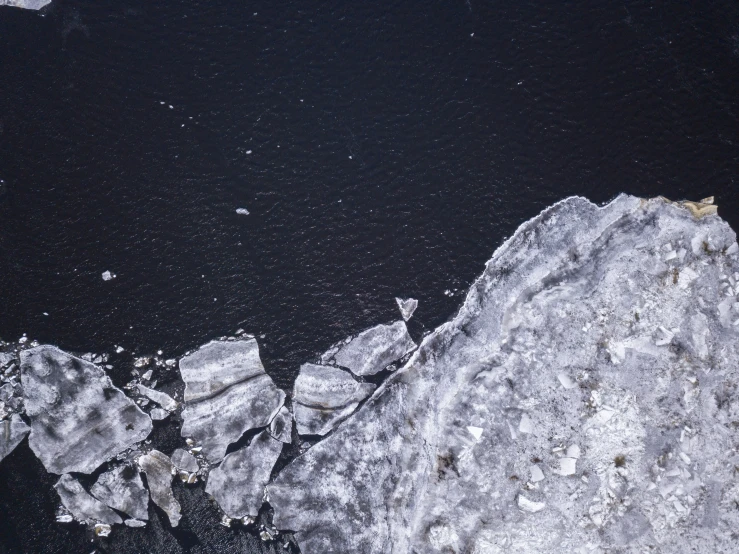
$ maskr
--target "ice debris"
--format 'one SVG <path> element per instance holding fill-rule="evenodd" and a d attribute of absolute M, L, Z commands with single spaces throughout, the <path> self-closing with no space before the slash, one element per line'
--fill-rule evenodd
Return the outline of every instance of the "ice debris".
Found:
<path fill-rule="evenodd" d="M 412 316 L 416 309 L 418 305 L 418 300 L 412 298 L 404 299 L 398 298 L 396 297 L 395 299 L 401 313 L 402 317 L 404 321 L 408 321 Z"/>
<path fill-rule="evenodd" d="M 123 521 L 117 513 L 86 492 L 80 483 L 70 475 L 66 474 L 61 476 L 55 486 L 55 488 L 61 499 L 62 503 L 78 521 L 87 523 L 98 522 L 109 524 L 122 523 Z"/>
<path fill-rule="evenodd" d="M 177 449 L 172 453 L 171 460 L 176 468 L 186 471 L 190 473 L 195 473 L 200 469 L 196 458 L 190 453 L 182 449 Z"/>
<path fill-rule="evenodd" d="M 102 273 L 102 279 L 105 281 L 109 281 L 115 278 L 117 276 L 109 271 L 106 271 Z"/>
<path fill-rule="evenodd" d="M 283 443 L 271 437 L 267 431 L 261 431 L 249 445 L 227 455 L 220 466 L 210 472 L 205 492 L 212 496 L 226 515 L 231 518 L 256 517 L 263 503 L 265 491 L 272 469 L 281 452 Z"/>
<path fill-rule="evenodd" d="M 73 356 L 52 346 L 45 345 L 21 351 L 21 379 L 26 413 L 31 421 L 29 445 L 48 471 L 59 474 L 73 472 L 90 473 L 104 462 L 148 436 L 152 428 L 151 419 L 114 385 L 102 369 L 92 363 Z"/>
<path fill-rule="evenodd" d="M 139 466 L 146 475 L 152 501 L 166 513 L 172 527 L 177 527 L 181 517 L 181 508 L 179 503 L 175 498 L 172 491 L 172 482 L 174 466 L 169 458 L 161 452 L 156 450 L 153 450 L 146 454 L 140 457 L 137 462 Z"/>
<path fill-rule="evenodd" d="M 19 414 L 13 414 L 10 419 L 0 420 L 0 461 L 10 454 L 29 432 L 30 428 L 22 419 Z"/>
<path fill-rule="evenodd" d="M 146 387 L 138 384 L 137 389 L 139 393 L 160 406 L 167 411 L 171 412 L 177 409 L 178 403 L 171 397 L 165 393 Z"/>
<path fill-rule="evenodd" d="M 495 253 L 454 318 L 431 333 L 403 367 L 389 377 L 362 406 L 327 437 L 289 463 L 267 488 L 276 527 L 293 531 L 302 552 L 360 552 L 367 554 L 421 552 L 535 552 L 539 554 L 570 552 L 734 552 L 733 530 L 739 526 L 736 446 L 739 442 L 737 387 L 739 380 L 739 252 L 735 234 L 708 203 L 674 203 L 621 196 L 601 208 L 581 198 L 567 198 L 524 224 Z M 478 441 L 469 427 L 484 429 Z"/>
<path fill-rule="evenodd" d="M 257 341 L 251 338 L 233 341 L 213 341 L 180 360 L 180 372 L 186 384 L 185 395 L 186 406 L 182 412 L 183 423 L 181 436 L 195 438 L 209 462 L 216 463 L 223 459 L 229 444 L 235 442 L 248 430 L 267 426 L 283 404 L 285 395 L 265 372 L 259 357 Z"/>
<path fill-rule="evenodd" d="M 249 211 L 245 208 L 238 208 L 237 210 L 236 208 L 236 213 L 239 215 L 249 215 Z"/>
<path fill-rule="evenodd" d="M 149 495 L 143 484 L 137 469 L 128 465 L 123 465 L 101 474 L 96 483 L 91 487 L 90 494 L 108 506 L 139 520 L 148 520 L 148 507 Z"/>
<path fill-rule="evenodd" d="M 358 376 L 374 375 L 416 348 L 416 344 L 412 340 L 403 321 L 399 321 L 389 325 L 381 324 L 362 332 L 340 348 L 333 359 L 339 365 L 349 369 Z"/>
<path fill-rule="evenodd" d="M 302 435 L 324 435 L 352 413 L 362 401 L 374 391 L 375 385 L 368 383 L 359 383 L 350 373 L 338 368 L 307 363 L 302 365 L 294 386 L 293 401 L 294 415 L 298 432 Z"/>

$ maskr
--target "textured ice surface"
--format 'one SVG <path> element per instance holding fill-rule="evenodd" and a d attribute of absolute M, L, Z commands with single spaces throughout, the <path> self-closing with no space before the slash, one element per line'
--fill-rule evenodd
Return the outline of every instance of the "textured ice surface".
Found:
<path fill-rule="evenodd" d="M 72 514 L 78 521 L 85 522 L 101 522 L 107 524 L 123 523 L 123 521 L 118 514 L 85 491 L 81 484 L 70 475 L 65 474 L 61 476 L 55 486 L 55 488 L 61 499 L 62 503 Z"/>
<path fill-rule="evenodd" d="M 347 368 L 357 375 L 374 375 L 415 348 L 416 344 L 412 340 L 403 321 L 399 321 L 389 325 L 381 324 L 362 332 L 345 345 L 340 348 L 334 358 L 337 364 Z"/>
<path fill-rule="evenodd" d="M 146 438 L 153 427 L 150 418 L 116 387 L 98 366 L 66 353 L 55 347 L 43 345 L 21 352 L 21 378 L 24 394 L 25 410 L 31 421 L 29 445 L 48 471 L 59 474 L 71 472 L 90 473 L 104 462 L 137 442 Z"/>
<path fill-rule="evenodd" d="M 38 10 L 51 3 L 51 0 L 0 0 L 0 6 L 4 5 L 34 10 Z"/>
<path fill-rule="evenodd" d="M 324 435 L 353 412 L 360 402 L 374 391 L 375 385 L 356 381 L 352 375 L 338 368 L 307 363 L 301 366 L 299 374 L 295 381 L 293 399 L 295 420 L 299 434 Z"/>
<path fill-rule="evenodd" d="M 560 202 L 524 225 L 493 255 L 456 316 L 427 337 L 405 366 L 386 380 L 364 406 L 326 438 L 288 465 L 267 488 L 277 527 L 294 531 L 303 552 L 422 553 L 461 552 L 475 553 L 654 552 L 734 553 L 738 523 L 739 373 L 739 250 L 734 232 L 704 204 L 685 205 L 622 196 L 602 208 L 576 197 Z"/>
<path fill-rule="evenodd" d="M 173 528 L 177 526 L 181 517 L 181 508 L 179 503 L 175 498 L 172 491 L 173 465 L 169 458 L 161 452 L 156 450 L 152 450 L 147 454 L 142 456 L 138 459 L 138 463 L 141 469 L 146 474 L 147 482 L 151 495 L 151 500 L 166 513 Z"/>
<path fill-rule="evenodd" d="M 0 421 L 0 461 L 10 454 L 29 432 L 30 428 L 22 419 L 18 414 L 13 414 L 10 418 Z"/>
<path fill-rule="evenodd" d="M 284 405 L 271 422 L 269 426 L 269 432 L 272 437 L 284 443 L 291 443 L 292 439 L 292 415 Z"/>
<path fill-rule="evenodd" d="M 401 313 L 402 317 L 404 321 L 408 321 L 412 316 L 416 309 L 418 305 L 418 300 L 412 298 L 404 299 L 398 298 L 396 297 L 395 299 Z"/>
<path fill-rule="evenodd" d="M 139 520 L 148 520 L 148 507 L 149 495 L 143 484 L 137 469 L 130 466 L 120 466 L 100 475 L 96 483 L 91 487 L 90 492 L 93 496 L 108 506 Z"/>
<path fill-rule="evenodd" d="M 223 459 L 229 444 L 236 442 L 247 430 L 267 426 L 283 404 L 285 395 L 265 372 L 260 360 L 256 340 L 251 338 L 237 341 L 212 341 L 180 361 L 180 371 L 186 384 L 185 395 L 186 406 L 182 413 L 183 421 L 182 436 L 195 439 L 210 463 L 216 463 Z"/>
<path fill-rule="evenodd" d="M 232 518 L 242 518 L 246 516 L 256 516 L 263 503 L 265 487 L 268 482 L 273 467 L 281 452 L 283 443 L 271 437 L 267 431 L 261 431 L 249 445 L 226 456 L 220 466 L 210 472 L 205 492 L 212 496 L 226 515 Z"/>

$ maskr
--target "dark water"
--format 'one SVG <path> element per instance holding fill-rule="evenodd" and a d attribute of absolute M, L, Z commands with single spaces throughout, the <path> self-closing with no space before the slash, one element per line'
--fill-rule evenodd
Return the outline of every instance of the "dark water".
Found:
<path fill-rule="evenodd" d="M 618 193 L 697 199 L 714 194 L 722 216 L 739 229 L 739 6 L 733 1 L 619 3 L 610 1 L 541 2 L 456 0 L 443 2 L 233 1 L 56 0 L 42 14 L 0 7 L 0 307 L 0 337 L 12 341 L 23 334 L 70 350 L 106 352 L 117 343 L 141 353 L 162 349 L 171 356 L 242 327 L 258 336 L 265 367 L 281 387 L 289 387 L 299 364 L 356 330 L 397 318 L 396 294 L 419 298 L 413 332 L 419 334 L 447 320 L 496 247 L 523 222 L 554 201 L 575 193 L 603 203 Z M 24 444 L 0 465 L 0 552 L 258 552 L 259 541 L 243 532 L 224 529 L 200 490 L 177 489 L 186 516 L 173 532 L 157 512 L 148 530 L 117 530 L 106 544 L 93 543 L 79 525 L 55 525 L 53 481 Z M 176 433 L 165 424 L 155 434 L 164 451 L 175 447 Z M 112 373 L 119 385 L 127 379 L 122 365 Z M 118 275 L 108 283 L 100 278 L 106 269 Z"/>

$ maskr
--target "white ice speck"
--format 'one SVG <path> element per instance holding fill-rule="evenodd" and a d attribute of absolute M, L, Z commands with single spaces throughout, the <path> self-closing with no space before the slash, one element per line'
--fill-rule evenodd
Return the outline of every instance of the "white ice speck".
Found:
<path fill-rule="evenodd" d="M 102 279 L 105 281 L 109 281 L 117 277 L 116 276 L 116 275 L 111 273 L 110 271 L 106 271 L 102 273 Z"/>
<path fill-rule="evenodd" d="M 245 208 L 238 208 L 237 210 L 236 208 L 236 213 L 240 215 L 249 215 L 249 211 Z"/>

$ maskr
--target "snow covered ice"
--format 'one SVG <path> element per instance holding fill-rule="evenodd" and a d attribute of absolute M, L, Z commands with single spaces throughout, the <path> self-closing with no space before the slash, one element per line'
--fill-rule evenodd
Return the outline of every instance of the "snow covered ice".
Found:
<path fill-rule="evenodd" d="M 114 385 L 102 369 L 92 363 L 66 353 L 53 346 L 42 345 L 21 352 L 21 378 L 26 413 L 31 421 L 29 445 L 48 471 L 59 474 L 73 472 L 90 473 L 103 463 L 132 445 L 146 438 L 152 429 L 151 419 Z"/>
<path fill-rule="evenodd" d="M 375 390 L 375 385 L 368 383 L 360 383 L 349 373 L 338 368 L 307 363 L 302 365 L 294 386 L 294 412 L 298 433 L 302 435 L 325 435 L 355 410 L 360 402 Z"/>
<path fill-rule="evenodd" d="M 708 203 L 680 203 L 621 196 L 602 208 L 578 197 L 562 201 L 526 223 L 496 251 L 455 317 L 427 337 L 405 366 L 390 376 L 354 415 L 283 469 L 267 489 L 277 528 L 293 531 L 303 553 L 348 552 L 376 553 L 443 552 L 497 553 L 676 552 L 735 553 L 739 490 L 736 478 L 739 409 L 736 390 L 739 374 L 738 251 L 735 234 Z"/>
<path fill-rule="evenodd" d="M 212 341 L 180 361 L 180 372 L 186 384 L 185 395 L 186 406 L 182 413 L 183 421 L 182 436 L 194 438 L 212 464 L 224 459 L 228 445 L 235 442 L 248 430 L 267 426 L 283 404 L 286 394 L 277 388 L 272 380 L 265 372 L 259 357 L 257 342 L 252 337 L 243 340 L 229 341 Z"/>
<path fill-rule="evenodd" d="M 381 324 L 362 332 L 340 348 L 334 357 L 336 363 L 351 370 L 354 374 L 360 376 L 373 375 L 381 371 L 390 364 L 398 360 L 416 347 L 403 321 L 399 321 L 389 325 Z"/>

